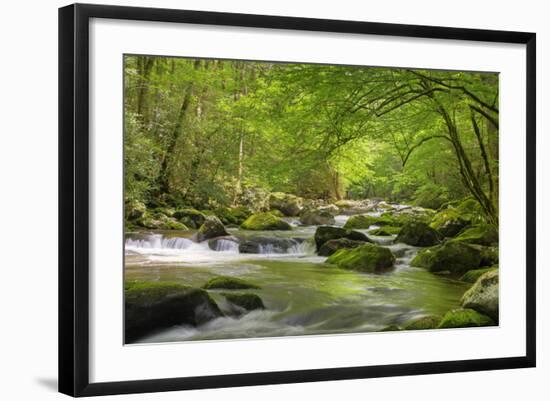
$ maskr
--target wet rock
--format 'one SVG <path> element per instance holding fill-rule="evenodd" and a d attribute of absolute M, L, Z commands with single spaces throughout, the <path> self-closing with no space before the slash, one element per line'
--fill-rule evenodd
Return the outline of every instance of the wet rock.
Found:
<path fill-rule="evenodd" d="M 364 244 L 364 241 L 351 240 L 346 238 L 339 238 L 337 239 L 329 240 L 322 245 L 318 252 L 318 256 L 329 256 L 333 254 L 337 251 L 341 249 L 348 249 L 355 248 Z"/>
<path fill-rule="evenodd" d="M 221 316 L 221 311 L 205 290 L 168 282 L 136 282 L 125 284 L 125 342 L 131 342 L 148 333 L 159 329 L 179 324 L 198 325 Z"/>
<path fill-rule="evenodd" d="M 368 233 L 369 235 L 378 236 L 388 236 L 397 235 L 401 229 L 401 227 L 385 226 L 369 231 Z"/>
<path fill-rule="evenodd" d="M 236 237 L 230 236 L 224 236 L 222 237 L 218 237 L 208 240 L 208 244 L 209 248 L 215 251 L 226 251 L 238 248 L 239 241 Z"/>
<path fill-rule="evenodd" d="M 254 214 L 249 217 L 241 224 L 241 228 L 249 230 L 291 230 L 292 228 L 289 224 L 280 218 L 275 216 L 268 212 Z"/>
<path fill-rule="evenodd" d="M 349 229 L 367 229 L 374 225 L 382 226 L 385 225 L 391 225 L 392 221 L 388 218 L 377 217 L 368 215 L 354 215 L 349 218 L 345 223 L 344 228 Z"/>
<path fill-rule="evenodd" d="M 403 226 L 395 240 L 397 242 L 401 242 L 413 246 L 427 247 L 435 245 L 440 242 L 440 234 L 435 230 L 423 222 L 414 221 L 408 223 Z"/>
<path fill-rule="evenodd" d="M 370 273 L 386 271 L 393 267 L 395 260 L 394 256 L 389 249 L 376 245 L 367 243 L 363 245 L 352 249 L 341 249 L 332 255 L 327 260 L 327 262 L 344 269 L 353 270 Z"/>
<path fill-rule="evenodd" d="M 499 269 L 493 269 L 480 276 L 473 286 L 463 295 L 462 302 L 462 307 L 472 309 L 488 316 L 498 323 L 499 315 Z"/>
<path fill-rule="evenodd" d="M 224 226 L 219 219 L 215 216 L 208 216 L 203 223 L 196 234 L 196 241 L 201 242 L 208 239 L 225 236 L 229 235 Z"/>
<path fill-rule="evenodd" d="M 355 231 L 337 227 L 325 226 L 319 226 L 316 230 L 314 238 L 316 245 L 318 251 L 324 243 L 330 240 L 342 238 L 359 241 L 370 242 L 367 236 L 357 231 Z"/>
<path fill-rule="evenodd" d="M 228 302 L 232 303 L 232 304 L 249 311 L 260 309 L 266 309 L 262 300 L 257 294 L 247 293 L 223 293 L 222 295 L 226 298 Z"/>

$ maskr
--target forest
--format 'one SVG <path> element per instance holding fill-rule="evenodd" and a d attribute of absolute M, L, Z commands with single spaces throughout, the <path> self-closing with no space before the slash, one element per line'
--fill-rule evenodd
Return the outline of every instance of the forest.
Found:
<path fill-rule="evenodd" d="M 386 331 L 421 328 L 483 326 L 498 323 L 499 126 L 499 78 L 498 73 L 128 55 L 124 59 L 124 196 L 126 239 L 126 300 L 127 340 L 135 341 L 147 334 L 148 341 L 162 341 L 364 331 Z M 201 293 L 209 316 L 166 316 L 167 307 L 155 309 L 153 321 L 141 322 L 145 298 L 181 292 L 186 295 L 190 287 Z M 400 310 L 381 314 L 372 303 L 397 303 Z M 380 295 L 394 289 L 404 290 L 408 297 Z M 338 293 L 342 298 L 336 313 L 329 306 Z M 223 329 L 207 326 L 217 319 L 224 319 Z M 474 289 L 492 296 L 480 302 Z M 264 315 L 244 314 L 256 309 L 270 312 Z M 310 322 L 314 313 L 326 320 Z M 316 287 L 313 297 L 304 283 Z"/>

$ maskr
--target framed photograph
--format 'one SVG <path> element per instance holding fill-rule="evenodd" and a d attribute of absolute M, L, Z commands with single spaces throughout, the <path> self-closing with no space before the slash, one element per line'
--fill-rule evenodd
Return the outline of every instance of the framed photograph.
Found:
<path fill-rule="evenodd" d="M 534 367 L 535 363 L 535 34 L 531 33 L 208 12 L 76 4 L 59 9 L 59 391 L 74 396 L 84 396 Z"/>

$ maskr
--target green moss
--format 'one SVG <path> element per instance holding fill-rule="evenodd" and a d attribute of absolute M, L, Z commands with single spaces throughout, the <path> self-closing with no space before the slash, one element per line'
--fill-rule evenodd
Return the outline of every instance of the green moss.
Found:
<path fill-rule="evenodd" d="M 265 309 L 262 299 L 258 295 L 249 293 L 223 293 L 222 295 L 230 302 L 233 304 L 248 310 Z"/>
<path fill-rule="evenodd" d="M 177 219 L 182 223 L 190 227 L 194 228 L 198 228 L 204 223 L 206 216 L 201 212 L 195 209 L 191 208 L 186 208 L 182 209 L 179 209 L 174 212 L 173 217 Z"/>
<path fill-rule="evenodd" d="M 485 315 L 479 313 L 472 309 L 456 309 L 446 313 L 437 328 L 452 328 L 475 327 L 490 326 L 495 325 L 494 321 L 489 317 Z"/>
<path fill-rule="evenodd" d="M 223 276 L 219 276 L 209 280 L 203 287 L 205 289 L 227 289 L 231 290 L 236 289 L 259 289 L 260 287 L 245 280 L 233 277 Z"/>
<path fill-rule="evenodd" d="M 329 256 L 341 249 L 349 249 L 357 247 L 366 243 L 363 241 L 350 240 L 346 238 L 339 238 L 337 239 L 329 240 L 322 245 L 318 252 L 319 256 Z"/>
<path fill-rule="evenodd" d="M 367 243 L 367 244 L 351 249 L 341 249 L 332 255 L 326 261 L 341 268 L 345 269 L 371 273 L 383 271 L 393 267 L 395 260 L 394 256 L 389 249 L 373 244 Z"/>
<path fill-rule="evenodd" d="M 146 297 L 149 302 L 155 302 L 160 300 L 169 294 L 180 291 L 187 291 L 193 289 L 191 287 L 174 282 L 157 282 L 131 281 L 125 283 L 125 301 L 131 301 Z"/>
<path fill-rule="evenodd" d="M 241 228 L 249 230 L 292 230 L 291 226 L 286 222 L 280 218 L 273 215 L 273 214 L 267 212 L 254 214 L 249 217 L 241 224 Z"/>
<path fill-rule="evenodd" d="M 471 270 L 465 273 L 459 280 L 465 282 L 474 284 L 483 274 L 493 270 L 498 269 L 498 265 L 494 266 L 485 268 Z"/>
<path fill-rule="evenodd" d="M 218 208 L 214 210 L 214 214 L 221 220 L 223 224 L 230 225 L 240 225 L 252 214 L 251 210 L 243 206 L 232 208 Z"/>
<path fill-rule="evenodd" d="M 458 209 L 454 208 L 447 208 L 437 213 L 433 218 L 430 223 L 430 227 L 431 227 L 437 230 L 446 237 L 453 237 L 459 233 L 464 228 L 469 225 L 470 220 L 466 217 L 466 218 L 461 215 Z"/>
<path fill-rule="evenodd" d="M 274 209 L 273 209 L 268 212 L 275 216 L 280 218 L 285 216 L 281 211 Z"/>
<path fill-rule="evenodd" d="M 397 235 L 401 229 L 401 227 L 388 226 L 384 226 L 384 227 L 379 228 L 369 231 L 368 235 L 381 236 L 386 236 Z"/>
<path fill-rule="evenodd" d="M 454 240 L 452 241 L 448 241 L 441 245 L 432 249 L 432 255 L 427 254 L 423 255 L 425 266 L 432 272 L 448 271 L 457 274 L 462 274 L 467 271 L 478 268 L 481 260 L 481 254 L 479 250 L 472 246 Z"/>
<path fill-rule="evenodd" d="M 416 267 L 429 268 L 431 262 L 431 258 L 434 254 L 435 250 L 440 246 L 434 246 L 436 247 L 431 247 L 419 250 L 417 254 L 412 260 L 411 262 L 411 266 Z"/>
<path fill-rule="evenodd" d="M 405 243 L 409 245 L 425 247 L 434 245 L 440 243 L 440 235 L 437 231 L 426 224 L 426 223 L 418 221 L 413 221 L 404 225 L 400 231 L 395 241 Z"/>
<path fill-rule="evenodd" d="M 376 217 L 365 215 L 354 215 L 348 219 L 343 227 L 346 229 L 367 229 L 371 226 L 376 224 L 380 220 Z"/>
<path fill-rule="evenodd" d="M 421 317 L 408 322 L 404 325 L 403 330 L 418 330 L 433 329 L 437 328 L 441 320 L 441 316 L 431 315 Z"/>
<path fill-rule="evenodd" d="M 487 224 L 481 224 L 462 230 L 459 234 L 454 240 L 472 244 L 477 244 L 481 245 L 490 246 L 497 244 L 499 239 L 498 230 L 495 226 Z"/>

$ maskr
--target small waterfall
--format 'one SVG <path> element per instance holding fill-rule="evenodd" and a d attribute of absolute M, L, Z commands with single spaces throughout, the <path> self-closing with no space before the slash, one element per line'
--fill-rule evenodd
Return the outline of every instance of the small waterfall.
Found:
<path fill-rule="evenodd" d="M 190 239 L 177 237 L 171 238 L 166 238 L 159 234 L 152 234 L 142 239 L 134 239 L 130 238 L 126 239 L 125 243 L 126 247 L 131 248 L 159 249 L 186 249 L 194 243 Z"/>
<path fill-rule="evenodd" d="M 238 246 L 239 246 L 238 242 L 237 242 L 233 240 L 224 239 L 220 239 L 215 242 L 215 248 L 214 250 L 219 252 L 228 251 L 238 251 Z"/>

